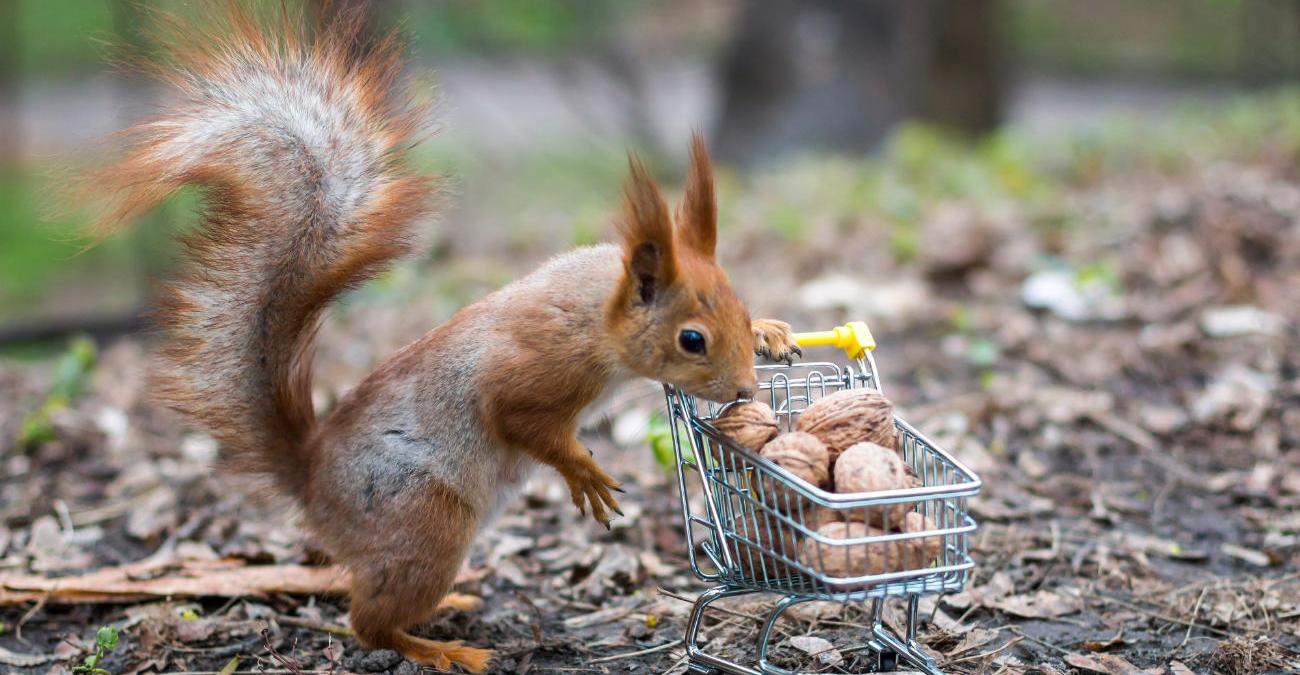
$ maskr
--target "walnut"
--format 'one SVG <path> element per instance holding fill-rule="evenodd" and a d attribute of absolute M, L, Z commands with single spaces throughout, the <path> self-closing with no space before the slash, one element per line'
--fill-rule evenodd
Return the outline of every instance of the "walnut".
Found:
<path fill-rule="evenodd" d="M 735 538 L 728 537 L 727 544 L 736 565 L 750 578 L 760 580 L 789 576 L 795 571 L 786 561 L 797 561 L 805 535 L 771 511 L 759 507 L 738 515 L 733 523 Z"/>
<path fill-rule="evenodd" d="M 828 395 L 812 404 L 801 413 L 795 425 L 796 430 L 807 432 L 816 436 L 828 447 L 833 464 L 844 450 L 858 442 L 870 442 L 892 449 L 898 449 L 897 432 L 894 421 L 892 404 L 875 389 L 846 389 Z"/>
<path fill-rule="evenodd" d="M 897 452 L 873 443 L 866 442 L 853 445 L 841 454 L 834 467 L 834 486 L 837 493 L 875 492 L 916 487 L 920 484 Z M 912 507 L 908 502 L 851 509 L 846 512 L 848 518 L 869 523 L 874 526 L 892 530 L 902 527 L 905 516 Z"/>
<path fill-rule="evenodd" d="M 944 544 L 942 535 L 937 535 L 903 540 L 913 551 L 913 555 L 921 561 L 921 567 L 928 567 L 942 556 Z M 901 531 L 908 533 L 913 533 L 929 531 L 936 529 L 934 521 L 921 513 L 913 511 L 905 515 Z"/>
<path fill-rule="evenodd" d="M 779 431 L 777 420 L 772 410 L 767 404 L 757 401 L 733 405 L 712 421 L 713 425 L 726 436 L 742 447 L 757 451 L 778 435 Z"/>
<path fill-rule="evenodd" d="M 901 540 L 850 544 L 834 542 L 823 543 L 813 538 L 806 538 L 803 544 L 801 562 L 815 570 L 820 570 L 830 577 L 843 579 L 899 571 L 921 567 L 920 561 Z M 883 531 L 859 522 L 832 522 L 821 527 L 816 531 L 825 538 L 845 540 L 884 535 Z M 836 591 L 850 591 L 871 587 L 871 583 L 853 582 L 831 582 L 832 589 Z"/>
<path fill-rule="evenodd" d="M 823 487 L 827 485 L 829 476 L 828 467 L 829 460 L 826 446 L 814 436 L 807 433 L 795 431 L 778 436 L 763 446 L 760 452 L 761 456 L 814 486 Z"/>

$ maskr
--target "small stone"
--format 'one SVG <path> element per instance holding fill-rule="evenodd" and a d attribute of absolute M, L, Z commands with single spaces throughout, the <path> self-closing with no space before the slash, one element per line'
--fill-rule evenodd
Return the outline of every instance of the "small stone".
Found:
<path fill-rule="evenodd" d="M 42 516 L 34 521 L 31 527 L 28 542 L 28 548 L 34 557 L 41 559 L 56 559 L 67 549 L 67 544 L 57 520 L 51 516 Z"/>
<path fill-rule="evenodd" d="M 1234 305 L 1207 309 L 1200 317 L 1200 327 L 1209 337 L 1224 338 L 1248 335 L 1280 335 L 1285 328 L 1286 322 L 1284 318 L 1250 305 Z"/>
<path fill-rule="evenodd" d="M 1077 322 L 1096 320 L 1116 320 L 1122 318 L 1125 313 L 1122 296 L 1108 284 L 1097 280 L 1081 280 L 1079 274 L 1072 270 L 1064 269 L 1048 269 L 1030 275 L 1022 284 L 1021 295 L 1024 304 L 1035 309 L 1046 310 L 1068 321 Z"/>
<path fill-rule="evenodd" d="M 359 653 L 351 655 L 344 659 L 348 662 L 347 667 L 357 672 L 380 672 L 388 670 L 401 663 L 405 665 L 403 657 L 397 652 L 389 649 L 378 649 Z M 414 672 L 419 672 L 417 667 Z"/>
<path fill-rule="evenodd" d="M 1147 404 L 1139 406 L 1138 413 L 1142 427 L 1155 434 L 1167 435 L 1184 428 L 1190 421 L 1190 416 L 1180 407 L 1171 405 L 1153 404 Z"/>
<path fill-rule="evenodd" d="M 1233 364 L 1224 369 L 1192 403 L 1192 411 L 1196 420 L 1203 422 L 1226 419 L 1230 428 L 1240 431 L 1253 431 L 1271 407 L 1277 383 L 1276 376 L 1256 371 L 1239 364 Z"/>

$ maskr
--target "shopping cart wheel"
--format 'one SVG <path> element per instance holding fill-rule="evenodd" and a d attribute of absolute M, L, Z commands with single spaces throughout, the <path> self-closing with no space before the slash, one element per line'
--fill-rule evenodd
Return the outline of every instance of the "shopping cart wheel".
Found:
<path fill-rule="evenodd" d="M 898 662 L 898 653 L 891 649 L 887 648 L 878 653 L 877 672 L 892 672 L 897 670 Z"/>

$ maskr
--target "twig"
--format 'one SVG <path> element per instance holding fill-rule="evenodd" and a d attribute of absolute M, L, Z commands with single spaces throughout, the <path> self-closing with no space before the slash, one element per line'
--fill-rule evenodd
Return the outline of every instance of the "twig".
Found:
<path fill-rule="evenodd" d="M 1062 654 L 1070 654 L 1073 652 L 1046 641 L 1029 635 L 1023 632 L 1016 626 L 1006 626 L 1005 628 L 1010 631 L 1021 637 Z"/>
<path fill-rule="evenodd" d="M 1153 618 L 1172 623 L 1199 629 L 1225 637 L 1238 637 L 1237 633 L 1208 626 L 1191 621 L 1180 619 L 1148 609 L 1136 604 L 1110 597 L 1093 593 L 1085 593 L 1087 596 L 1127 608 Z"/>
<path fill-rule="evenodd" d="M 27 611 L 23 615 L 15 625 L 15 638 L 20 642 L 24 644 L 30 644 L 22 635 L 22 629 L 32 618 L 46 606 L 47 602 L 50 597 L 51 593 L 46 593 Z"/>
<path fill-rule="evenodd" d="M 1137 447 L 1150 453 L 1157 452 L 1159 448 L 1158 441 L 1149 433 L 1143 429 L 1109 412 L 1099 412 L 1088 415 L 1098 425 L 1129 442 Z"/>
<path fill-rule="evenodd" d="M 708 609 L 741 618 L 749 619 L 758 623 L 765 623 L 765 618 L 715 605 L 711 605 Z M 866 624 L 819 618 L 815 621 L 825 626 L 845 628 L 867 629 L 871 627 Z M 658 588 L 659 594 L 688 603 L 693 604 L 695 600 L 662 588 Z M 812 621 L 809 625 L 815 625 Z"/>
<path fill-rule="evenodd" d="M 765 619 L 754 615 L 714 605 L 710 605 L 709 609 L 734 616 L 749 619 L 759 623 L 765 622 Z M 694 604 L 696 600 L 675 593 L 665 589 L 658 589 L 659 594 L 690 604 Z"/>
<path fill-rule="evenodd" d="M 349 628 L 340 625 L 313 621 L 301 618 L 283 615 L 276 615 L 274 620 L 278 623 L 289 626 L 309 629 L 318 631 L 341 637 L 354 637 L 355 633 Z"/>
<path fill-rule="evenodd" d="M 946 662 L 944 666 L 949 666 L 964 662 L 987 658 L 1006 650 L 1024 640 L 1027 636 L 1021 635 L 1010 640 L 1002 646 L 990 651 L 961 658 Z"/>
<path fill-rule="evenodd" d="M 1208 586 L 1203 587 L 1193 608 L 1192 617 L 1194 620 L 1198 615 L 1202 602 L 1208 590 Z M 1188 625 L 1184 638 L 1180 644 L 1179 649 L 1186 645 L 1186 644 L 1190 638 L 1193 627 Z"/>
<path fill-rule="evenodd" d="M 634 652 L 625 653 L 594 659 L 587 663 L 594 664 L 611 662 L 627 658 L 631 658 L 650 654 L 668 650 L 682 645 L 681 641 L 670 641 L 670 642 L 646 649 Z"/>

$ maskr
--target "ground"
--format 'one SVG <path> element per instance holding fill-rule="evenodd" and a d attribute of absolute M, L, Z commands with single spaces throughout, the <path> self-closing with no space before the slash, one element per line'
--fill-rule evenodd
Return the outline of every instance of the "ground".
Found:
<path fill-rule="evenodd" d="M 993 144 L 972 165 L 927 137 L 902 135 L 880 166 L 835 160 L 803 163 L 723 186 L 722 261 L 756 313 L 814 329 L 865 317 L 875 329 L 881 373 L 901 415 L 980 474 L 984 490 L 970 505 L 980 525 L 971 547 L 977 565 L 965 592 L 925 600 L 920 640 L 947 672 L 1256 673 L 1300 670 L 1300 303 L 1300 136 L 1295 115 L 1289 136 L 1259 136 L 1251 146 L 1199 157 L 1190 146 L 1134 157 L 1109 146 L 1076 146 L 1067 158 L 1024 167 Z M 0 583 L 0 665 L 20 673 L 65 672 L 91 651 L 100 626 L 118 627 L 121 639 L 99 665 L 111 672 L 418 672 L 394 653 L 363 651 L 345 632 L 345 600 L 327 592 L 339 579 L 318 575 L 321 556 L 294 528 L 291 510 L 247 497 L 241 481 L 213 472 L 214 443 L 148 402 L 146 339 L 130 336 L 98 346 L 76 345 L 58 358 L 0 361 Z M 481 607 L 441 614 L 418 632 L 497 649 L 496 672 L 683 672 L 680 640 L 691 599 L 708 587 L 691 574 L 675 476 L 658 463 L 645 438 L 663 404 L 660 388 L 640 382 L 616 394 L 582 433 L 598 460 L 628 486 L 611 531 L 579 516 L 557 478 L 546 471 L 478 541 L 457 591 L 482 597 Z M 512 263 L 453 241 L 413 268 L 350 299 L 322 331 L 316 399 L 323 411 L 383 355 L 441 319 L 462 300 L 516 274 L 558 245 L 530 247 Z M 865 607 L 812 604 L 791 613 L 773 637 L 777 662 L 820 672 L 865 672 Z M 724 605 L 703 629 L 709 650 L 744 660 L 772 598 L 749 596 Z M 55 576 L 77 579 L 81 593 L 25 591 L 18 587 Z M 801 639 L 827 638 L 839 659 Z M 957 169 L 935 173 L 936 153 Z M 897 602 L 885 616 L 897 626 Z"/>

